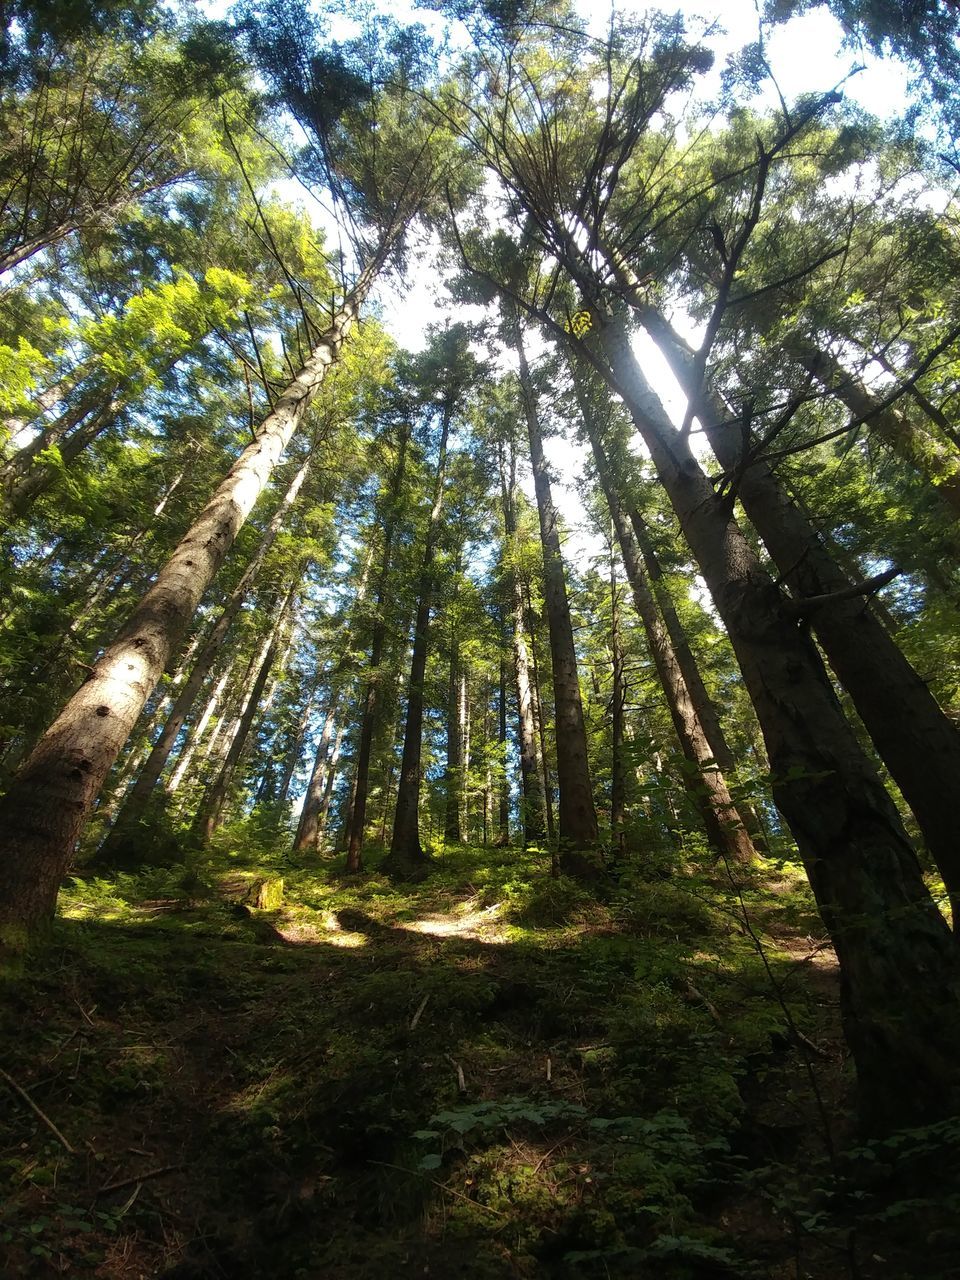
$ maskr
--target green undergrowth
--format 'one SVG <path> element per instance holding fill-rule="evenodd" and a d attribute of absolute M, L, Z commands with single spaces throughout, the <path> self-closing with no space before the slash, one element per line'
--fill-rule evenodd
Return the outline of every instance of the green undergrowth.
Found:
<path fill-rule="evenodd" d="M 42 1120 L 8 1084 L 0 1113 L 1 1239 L 10 1276 L 379 1277 L 408 1274 L 477 1277 L 785 1277 L 842 1275 L 851 1248 L 867 1255 L 859 1275 L 938 1274 L 878 1269 L 849 1230 L 856 1212 L 898 1230 L 886 1169 L 891 1151 L 863 1155 L 843 1170 L 828 1166 L 807 1064 L 815 1073 L 842 1142 L 848 1081 L 836 1027 L 836 984 L 806 890 L 794 867 L 767 868 L 736 888 L 718 871 L 612 875 L 597 894 L 550 874 L 545 853 L 466 848 L 447 852 L 417 886 L 396 886 L 373 869 L 349 881 L 336 861 L 298 865 L 270 849 L 224 838 L 194 865 L 102 879 L 80 875 L 65 888 L 55 929 L 3 991 L 4 1068 L 47 1118 Z M 283 903 L 269 912 L 249 905 L 262 883 Z M 853 1171 L 875 1165 L 865 1202 Z"/>

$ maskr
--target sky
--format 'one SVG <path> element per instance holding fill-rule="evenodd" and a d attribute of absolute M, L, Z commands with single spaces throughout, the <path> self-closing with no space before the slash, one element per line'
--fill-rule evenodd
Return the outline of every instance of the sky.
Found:
<path fill-rule="evenodd" d="M 844 47 L 843 29 L 825 7 L 816 7 L 784 24 L 764 31 L 764 49 L 775 83 L 769 81 L 750 104 L 759 107 L 778 107 L 778 92 L 789 103 L 802 93 L 824 93 L 841 83 L 845 97 L 884 120 L 904 111 L 908 76 L 906 68 L 893 59 L 878 60 L 864 51 Z M 427 328 L 463 311 L 453 306 L 445 293 L 432 246 L 426 245 L 401 283 L 391 276 L 373 294 L 383 324 L 400 345 L 411 350 L 422 349 Z M 719 89 L 720 75 L 728 57 L 759 38 L 758 2 L 745 0 L 664 0 L 663 11 L 683 13 L 693 34 L 701 22 L 713 29 L 706 42 L 715 54 L 714 69 L 698 82 L 698 96 L 708 98 Z M 544 445 L 556 480 L 555 498 L 568 529 L 565 552 L 578 565 L 602 553 L 603 542 L 586 522 L 577 489 L 584 470 L 585 450 L 573 441 L 554 435 Z M 639 336 L 634 344 L 645 373 L 676 423 L 682 422 L 687 402 L 662 356 L 649 339 Z M 415 7 L 413 0 L 381 0 L 380 10 L 401 21 L 418 21 L 439 33 L 439 18 Z M 289 202 L 302 204 L 319 225 L 330 227 L 329 215 L 291 179 L 274 185 L 276 193 Z M 610 0 L 578 0 L 578 7 L 594 35 L 602 35 L 610 19 Z M 230 8 L 230 0 L 195 0 L 196 7 L 210 17 L 224 17 Z M 672 322 L 696 345 L 700 334 L 685 315 L 675 314 Z M 336 38 L 347 38 L 355 28 L 346 16 L 336 21 L 330 33 Z M 621 4 L 617 7 L 642 12 L 645 6 Z M 533 497 L 532 478 L 524 478 L 528 496 Z"/>

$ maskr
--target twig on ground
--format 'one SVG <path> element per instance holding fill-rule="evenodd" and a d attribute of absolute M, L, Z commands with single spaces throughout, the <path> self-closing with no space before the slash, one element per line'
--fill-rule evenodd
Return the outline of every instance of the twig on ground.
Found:
<path fill-rule="evenodd" d="M 0 1068 L 0 1075 L 7 1084 L 35 1114 L 70 1154 L 75 1155 L 76 1150 L 54 1123 L 29 1095 L 4 1069 Z"/>
<path fill-rule="evenodd" d="M 96 1194 L 100 1195 L 124 1189 L 130 1186 L 174 1172 L 183 1170 L 186 1166 L 182 1163 L 161 1167 L 143 1172 L 133 1176 L 106 1184 L 100 1188 Z"/>
<path fill-rule="evenodd" d="M 411 1020 L 409 1026 L 409 1030 L 415 1030 L 425 1009 L 430 997 L 428 992 L 422 999 Z"/>

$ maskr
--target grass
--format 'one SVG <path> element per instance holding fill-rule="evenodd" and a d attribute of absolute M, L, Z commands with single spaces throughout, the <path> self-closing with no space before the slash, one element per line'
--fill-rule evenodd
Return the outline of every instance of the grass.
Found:
<path fill-rule="evenodd" d="M 825 1150 L 804 1059 L 811 1056 L 840 1141 L 849 1083 L 837 1029 L 835 974 L 824 956 L 807 892 L 792 868 L 756 877 L 744 890 L 750 928 L 730 887 L 712 875 L 624 876 L 597 900 L 572 881 L 552 881 L 542 854 L 458 848 L 417 887 L 396 887 L 375 872 L 346 882 L 337 863 L 292 866 L 278 855 L 224 844 L 203 864 L 107 881 L 78 878 L 66 887 L 54 933 L 5 987 L 1 1018 L 5 1069 L 70 1143 L 71 1155 L 38 1115 L 10 1091 L 0 1112 L 0 1171 L 6 1183 L 0 1230 L 7 1275 L 368 1278 L 408 1274 L 477 1277 L 842 1276 L 851 1215 L 833 1202 L 805 1229 Z M 284 880 L 283 906 L 262 912 L 237 901 L 237 885 Z"/>

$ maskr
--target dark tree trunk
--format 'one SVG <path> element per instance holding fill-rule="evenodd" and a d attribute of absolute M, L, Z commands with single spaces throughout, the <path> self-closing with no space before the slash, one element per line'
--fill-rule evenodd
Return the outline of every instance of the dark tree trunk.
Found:
<path fill-rule="evenodd" d="M 853 586 L 798 505 L 791 499 L 767 463 L 760 460 L 749 467 L 742 476 L 738 494 L 746 514 L 764 542 L 786 585 L 797 599 L 837 595 L 810 612 L 809 622 L 840 684 L 846 689 L 878 752 L 915 817 L 950 894 L 955 922 L 960 919 L 960 815 L 955 798 L 960 792 L 960 735 L 864 598 L 841 595 Z M 741 462 L 742 435 L 721 401 L 702 399 L 698 410 L 712 448 L 724 469 L 734 472 Z M 644 325 L 666 357 L 682 385 L 689 381 L 690 350 L 659 313 L 646 309 L 640 313 Z"/>
<path fill-rule="evenodd" d="M 424 684 L 429 643 L 429 629 L 434 583 L 433 563 L 440 526 L 445 484 L 448 436 L 453 406 L 449 401 L 444 405 L 432 504 L 428 524 L 419 584 L 418 603 L 415 621 L 406 719 L 396 807 L 390 851 L 382 866 L 390 874 L 402 877 L 421 874 L 429 859 L 421 844 L 419 830 Z"/>
<path fill-rule="evenodd" d="M 445 821 L 444 830 L 445 844 L 462 844 L 461 815 L 461 795 L 463 779 L 462 753 L 464 728 L 463 719 L 463 705 L 458 641 L 455 636 L 451 645 L 449 668 L 446 738 L 445 799 Z"/>
<path fill-rule="evenodd" d="M 499 671 L 498 716 L 498 760 L 499 764 L 497 789 L 498 793 L 498 831 L 496 843 L 498 847 L 507 847 L 510 843 L 510 798 L 506 762 L 507 739 L 507 668 L 506 659 L 501 655 Z"/>
<path fill-rule="evenodd" d="M 519 329 L 514 340 L 518 357 L 521 394 L 527 425 L 543 550 L 546 608 L 550 638 L 554 694 L 559 805 L 559 864 L 563 872 L 589 878 L 598 873 L 598 828 L 590 777 L 576 654 L 560 544 L 557 513 L 553 500 L 534 393 Z"/>
<path fill-rule="evenodd" d="M 867 1125 L 880 1129 L 930 1121 L 953 1113 L 960 1098 L 960 968 L 951 936 L 925 886 L 915 854 L 893 804 L 843 716 L 812 640 L 798 623 L 796 607 L 769 577 L 693 455 L 687 438 L 677 432 L 639 370 L 624 323 L 601 316 L 598 363 L 625 402 L 648 449 L 729 634 L 762 729 L 774 779 L 774 797 L 797 842 L 814 894 L 840 960 L 842 1017 L 858 1074 L 862 1117 Z"/>
<path fill-rule="evenodd" d="M 400 501 L 410 427 L 404 426 L 401 432 L 384 523 L 383 540 L 372 631 L 368 676 L 362 704 L 353 781 L 346 828 L 347 853 L 346 868 L 347 874 L 359 874 L 362 870 L 362 849 L 365 830 L 371 754 L 379 714 L 381 667 L 386 641 L 386 610 L 393 541 L 400 515 Z"/>
<path fill-rule="evenodd" d="M 671 639 L 645 575 L 640 551 L 619 497 L 619 493 L 606 452 L 595 430 L 592 417 L 585 402 L 581 402 L 584 419 L 591 431 L 591 444 L 599 481 L 607 501 L 638 616 L 641 622 L 683 755 L 697 771 L 683 777 L 702 816 L 708 839 L 719 854 L 742 864 L 754 860 L 755 852 L 740 815 L 733 803 L 723 773 L 717 766 L 715 755 L 698 715 Z"/>
<path fill-rule="evenodd" d="M 610 644 L 612 664 L 611 724 L 611 778 L 610 801 L 611 847 L 622 852 L 625 842 L 626 802 L 625 772 L 623 754 L 626 694 L 624 671 L 624 657 L 619 612 L 619 592 L 614 554 L 614 535 L 611 529 L 610 564 L 610 585 L 611 625 Z"/>
<path fill-rule="evenodd" d="M 518 548 L 516 510 L 515 454 L 511 445 L 509 473 L 500 447 L 501 494 L 504 525 L 504 557 L 510 595 L 510 626 L 518 719 L 517 727 L 520 771 L 520 798 L 521 824 L 524 848 L 539 845 L 545 836 L 545 799 L 538 766 L 536 732 L 530 674 L 530 661 L 526 643 L 524 619 L 524 593 L 516 562 Z"/>

